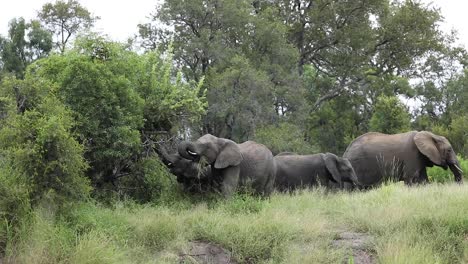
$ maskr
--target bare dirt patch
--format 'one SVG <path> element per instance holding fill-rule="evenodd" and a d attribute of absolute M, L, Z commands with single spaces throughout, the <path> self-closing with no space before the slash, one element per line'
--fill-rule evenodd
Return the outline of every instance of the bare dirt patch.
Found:
<path fill-rule="evenodd" d="M 189 243 L 189 247 L 187 251 L 179 254 L 179 263 L 186 263 L 209 264 L 237 264 L 237 262 L 232 258 L 232 254 L 227 250 L 219 246 L 209 242 L 201 241 L 193 241 Z"/>
<path fill-rule="evenodd" d="M 353 261 L 352 263 L 359 264 L 372 264 L 376 263 L 375 257 L 372 253 L 373 236 L 363 233 L 347 232 L 343 232 L 338 235 L 338 238 L 333 241 L 333 246 L 338 247 L 346 248 L 352 250 L 352 256 L 347 256 L 343 263 L 350 263 L 351 257 Z"/>

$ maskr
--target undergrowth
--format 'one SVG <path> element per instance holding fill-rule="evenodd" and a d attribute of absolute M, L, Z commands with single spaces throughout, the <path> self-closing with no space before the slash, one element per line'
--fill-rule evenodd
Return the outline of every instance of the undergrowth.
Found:
<path fill-rule="evenodd" d="M 374 238 L 371 251 L 380 263 L 459 263 L 468 261 L 468 219 L 466 215 L 468 208 L 468 187 L 452 184 L 435 184 L 409 188 L 400 184 L 389 184 L 370 191 L 350 193 L 328 193 L 321 189 L 300 191 L 294 194 L 275 194 L 268 200 L 245 195 L 238 195 L 228 200 L 210 199 L 161 205 L 139 205 L 129 201 L 116 203 L 112 208 L 89 202 L 77 204 L 66 212 L 56 215 L 45 208 L 36 209 L 27 223 L 22 223 L 16 242 L 7 246 L 4 257 L 6 262 L 17 263 L 174 263 L 178 261 L 179 253 L 187 249 L 190 241 L 209 241 L 229 250 L 239 263 L 340 263 L 350 251 L 331 245 L 340 232 L 348 231 L 368 233 Z"/>

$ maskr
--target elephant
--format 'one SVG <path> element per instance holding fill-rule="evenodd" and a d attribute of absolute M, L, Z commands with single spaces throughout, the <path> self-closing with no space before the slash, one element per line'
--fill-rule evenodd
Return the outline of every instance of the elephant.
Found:
<path fill-rule="evenodd" d="M 214 187 L 216 185 L 211 176 L 211 168 L 208 166 L 202 166 L 198 163 L 181 157 L 178 153 L 170 154 L 163 148 L 157 151 L 162 161 L 173 175 L 176 175 L 177 181 L 183 185 L 185 191 L 189 192 L 198 193 L 203 193 L 211 191 Z"/>
<path fill-rule="evenodd" d="M 427 131 L 410 131 L 410 132 L 395 134 L 386 134 L 374 132 L 370 132 L 360 136 L 350 143 L 343 156 L 350 161 L 358 177 L 359 182 L 363 188 L 371 187 L 379 184 L 383 181 L 388 179 L 399 181 L 404 181 L 406 185 L 411 185 L 417 183 L 428 183 L 426 168 L 435 165 L 445 169 L 450 168 L 454 175 L 456 182 L 462 183 L 463 173 L 458 162 L 456 154 L 448 140 L 445 137 L 437 135 Z"/>
<path fill-rule="evenodd" d="M 276 167 L 274 161 L 273 155 L 267 147 L 253 141 L 247 141 L 241 144 L 238 144 L 231 140 L 223 138 L 219 138 L 210 134 L 206 134 L 194 142 L 186 141 L 181 142 L 178 147 L 179 154 L 183 157 L 198 162 L 206 161 L 211 167 L 212 176 L 216 181 L 220 183 L 220 191 L 225 197 L 229 197 L 239 187 L 244 187 L 251 188 L 254 193 L 267 197 L 272 193 L 276 174 Z"/>
<path fill-rule="evenodd" d="M 280 153 L 274 157 L 277 168 L 275 187 L 281 191 L 293 190 L 300 187 L 310 187 L 319 185 L 327 187 L 342 186 L 343 182 L 350 182 L 353 184 L 357 184 L 357 177 L 352 166 L 348 160 L 344 158 L 341 158 L 332 153 L 322 153 L 310 155 L 299 155 L 292 153 Z"/>

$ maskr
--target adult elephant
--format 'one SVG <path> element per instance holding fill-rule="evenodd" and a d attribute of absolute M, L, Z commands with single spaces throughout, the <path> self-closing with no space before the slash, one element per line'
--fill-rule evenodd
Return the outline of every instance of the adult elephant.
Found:
<path fill-rule="evenodd" d="M 445 169 L 450 168 L 454 175 L 456 181 L 462 183 L 462 172 L 454 150 L 448 140 L 444 137 L 425 131 L 412 131 L 410 132 L 390 135 L 381 133 L 372 132 L 362 135 L 354 140 L 347 148 L 343 156 L 350 161 L 357 175 L 359 183 L 364 187 L 373 186 L 379 184 L 384 180 L 391 179 L 399 181 L 402 180 L 408 185 L 415 183 L 428 182 L 426 167 L 439 166 Z"/>
<path fill-rule="evenodd" d="M 335 186 L 337 185 L 342 186 L 343 182 L 349 182 L 353 184 L 357 184 L 357 177 L 350 162 L 346 158 L 341 158 L 332 153 L 324 153 L 309 155 L 297 155 L 293 153 L 281 153 L 274 157 L 277 167 L 277 171 L 275 183 L 275 187 L 280 191 L 291 190 L 301 187 L 310 187 L 318 185 L 329 187 Z"/>
<path fill-rule="evenodd" d="M 276 173 L 276 168 L 271 151 L 265 146 L 252 141 L 248 141 L 240 144 L 228 139 L 216 137 L 210 134 L 206 134 L 193 142 L 185 141 L 180 143 L 178 147 L 179 154 L 183 157 L 198 162 L 203 162 L 201 158 L 211 165 L 212 177 L 216 179 L 220 184 L 220 190 L 223 195 L 227 197 L 231 195 L 239 186 L 251 187 L 256 194 L 261 194 L 267 197 L 272 191 Z"/>
<path fill-rule="evenodd" d="M 202 193 L 206 192 L 213 191 L 216 185 L 211 176 L 211 170 L 210 166 L 203 166 L 200 164 L 191 160 L 186 159 L 180 156 L 178 153 L 170 154 L 163 148 L 156 150 L 162 161 L 166 166 L 172 174 L 176 176 L 178 182 L 181 183 L 185 191 L 189 192 Z"/>

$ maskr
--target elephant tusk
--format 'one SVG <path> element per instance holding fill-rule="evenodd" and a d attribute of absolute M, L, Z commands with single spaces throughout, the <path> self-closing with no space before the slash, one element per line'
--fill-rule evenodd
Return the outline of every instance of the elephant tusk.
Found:
<path fill-rule="evenodd" d="M 189 150 L 187 150 L 188 154 L 189 154 L 193 156 L 198 156 L 198 154 Z"/>
<path fill-rule="evenodd" d="M 454 164 L 454 165 L 460 173 L 463 173 L 463 170 L 456 164 Z"/>

